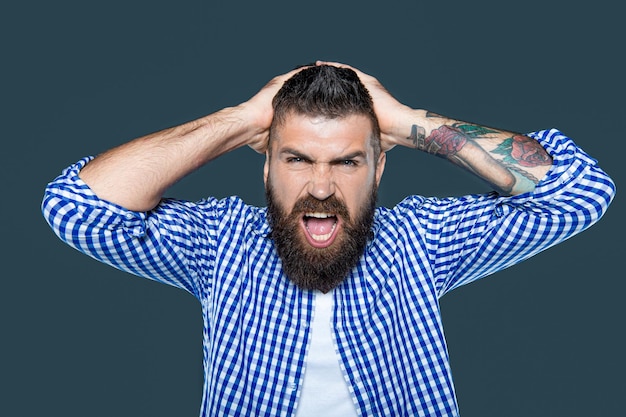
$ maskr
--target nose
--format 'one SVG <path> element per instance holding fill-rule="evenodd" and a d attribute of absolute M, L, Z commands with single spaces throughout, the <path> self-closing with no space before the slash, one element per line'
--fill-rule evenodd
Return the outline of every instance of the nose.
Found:
<path fill-rule="evenodd" d="M 319 200 L 324 200 L 326 199 L 335 193 L 335 185 L 330 167 L 326 165 L 320 165 L 315 167 L 308 185 L 308 193 L 315 198 Z"/>

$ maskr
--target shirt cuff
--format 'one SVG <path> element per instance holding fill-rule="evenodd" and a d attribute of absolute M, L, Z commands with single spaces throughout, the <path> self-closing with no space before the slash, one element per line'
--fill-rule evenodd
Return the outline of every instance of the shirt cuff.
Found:
<path fill-rule="evenodd" d="M 65 169 L 60 176 L 50 183 L 46 189 L 46 194 L 54 196 L 68 203 L 73 203 L 76 210 L 80 212 L 84 220 L 92 226 L 114 230 L 121 228 L 130 235 L 137 237 L 143 236 L 146 232 L 146 213 L 133 211 L 108 201 L 100 199 L 78 175 L 82 168 L 95 157 L 89 155 Z"/>
<path fill-rule="evenodd" d="M 595 166 L 597 161 L 576 145 L 572 140 L 557 129 L 550 129 L 530 133 L 526 135 L 537 140 L 550 155 L 553 159 L 553 164 L 543 179 L 538 183 L 533 191 L 514 196 L 500 197 L 510 203 L 523 203 L 531 199 L 535 200 L 542 197 L 553 198 L 557 190 L 566 188 L 568 184 L 581 176 L 584 170 L 591 166 Z"/>

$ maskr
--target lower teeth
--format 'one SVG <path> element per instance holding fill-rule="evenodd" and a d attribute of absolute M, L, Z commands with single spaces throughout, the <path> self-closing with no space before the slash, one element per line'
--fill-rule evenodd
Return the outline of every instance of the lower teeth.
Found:
<path fill-rule="evenodd" d="M 318 235 L 311 233 L 307 227 L 307 231 L 309 231 L 310 236 L 316 241 L 325 241 L 329 239 L 334 231 L 336 227 L 336 225 L 335 223 L 332 227 L 331 231 L 329 233 L 322 235 Z"/>

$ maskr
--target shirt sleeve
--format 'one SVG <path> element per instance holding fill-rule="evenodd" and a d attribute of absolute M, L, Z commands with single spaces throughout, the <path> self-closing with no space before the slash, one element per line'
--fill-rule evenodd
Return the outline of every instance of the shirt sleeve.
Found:
<path fill-rule="evenodd" d="M 473 195 L 457 198 L 440 199 L 432 198 L 426 199 L 417 197 L 407 200 L 407 211 L 417 217 L 409 220 L 418 226 L 412 229 L 413 237 L 425 247 L 439 297 L 450 290 L 518 263 L 584 230 L 600 219 L 614 197 L 615 185 L 609 176 L 598 167 L 596 161 L 575 145 L 573 141 L 555 129 L 528 134 L 539 141 L 553 158 L 553 166 L 532 192 L 506 197 L 493 192 L 485 195 Z"/>
<path fill-rule="evenodd" d="M 100 261 L 132 274 L 182 288 L 199 297 L 209 289 L 212 265 L 215 259 L 216 234 L 220 215 L 227 203 L 212 198 L 196 203 L 165 199 L 151 212 L 134 212 L 112 203 L 99 199 L 77 174 L 92 158 L 88 157 L 69 167 L 46 188 L 42 205 L 42 211 L 46 220 L 61 239 L 78 250 Z"/>

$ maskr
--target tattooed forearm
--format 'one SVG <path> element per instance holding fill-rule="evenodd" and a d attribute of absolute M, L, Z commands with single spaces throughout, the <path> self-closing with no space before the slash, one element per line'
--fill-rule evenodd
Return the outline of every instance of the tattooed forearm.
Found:
<path fill-rule="evenodd" d="M 507 194 L 517 194 L 532 190 L 539 181 L 533 173 L 533 168 L 551 165 L 552 159 L 540 144 L 536 141 L 523 135 L 503 136 L 503 132 L 476 125 L 458 122 L 453 124 L 440 126 L 426 136 L 423 128 L 416 125 L 412 126 L 411 134 L 407 139 L 412 141 L 415 147 L 425 152 L 445 158 L 456 164 L 465 168 L 487 181 L 499 190 Z M 507 139 L 498 139 L 502 137 Z"/>
<path fill-rule="evenodd" d="M 422 127 L 415 125 L 412 126 L 411 134 L 407 139 L 411 140 L 416 148 L 429 153 L 445 157 L 454 154 L 460 150 L 465 144 L 469 140 L 479 139 L 491 134 L 497 133 L 497 131 L 491 129 L 476 125 L 464 123 L 455 123 L 451 125 L 443 125 L 432 131 L 428 137 L 425 136 L 425 132 Z M 442 117 L 429 112 L 426 117 Z"/>

